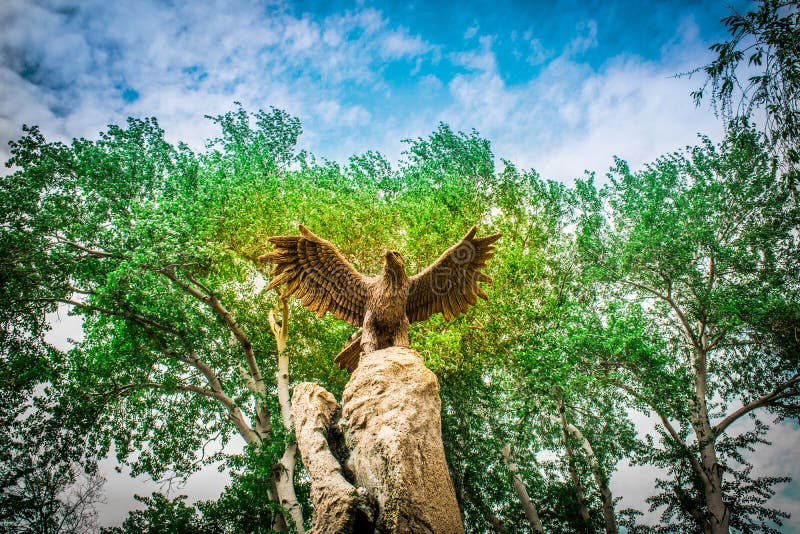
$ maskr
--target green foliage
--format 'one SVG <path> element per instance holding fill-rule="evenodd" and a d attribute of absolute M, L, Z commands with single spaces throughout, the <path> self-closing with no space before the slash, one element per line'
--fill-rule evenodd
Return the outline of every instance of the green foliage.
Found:
<path fill-rule="evenodd" d="M 267 236 L 296 233 L 299 222 L 333 242 L 356 268 L 370 275 L 379 272 L 383 248 L 401 250 L 410 275 L 425 267 L 476 223 L 481 233 L 504 232 L 487 270 L 496 282 L 487 288 L 489 298 L 449 324 L 439 317 L 411 326 L 411 342 L 440 379 L 446 452 L 469 532 L 520 531 L 527 523 L 500 450 L 511 445 L 521 477 L 548 531 L 574 531 L 583 528 L 571 466 L 583 490 L 592 527 L 603 528 L 598 478 L 607 484 L 621 458 L 664 465 L 672 476 L 663 489 L 677 488 L 696 499 L 697 490 L 685 475 L 685 450 L 667 439 L 638 441 L 628 414 L 632 408 L 678 421 L 680 436 L 689 441 L 694 371 L 682 326 L 665 294 L 709 343 L 709 404 L 717 421 L 733 401 L 747 404 L 797 372 L 798 302 L 797 206 L 773 184 L 770 162 L 756 133 L 738 129 L 718 148 L 707 141 L 683 154 L 667 155 L 638 173 L 619 160 L 607 187 L 596 187 L 592 175 L 571 189 L 505 162 L 498 172 L 488 140 L 440 125 L 430 136 L 407 141 L 406 159 L 395 167 L 375 151 L 352 157 L 345 165 L 320 161 L 294 148 L 301 131 L 299 120 L 277 109 L 250 115 L 242 107 L 212 119 L 222 131 L 203 154 L 169 144 L 155 120 L 129 120 L 126 128 L 111 127 L 96 140 L 78 139 L 69 145 L 48 142 L 35 127 L 11 145 L 13 173 L 0 179 L 0 279 L 3 391 L 13 392 L 3 416 L 11 422 L 37 385 L 47 388 L 48 402 L 36 404 L 35 413 L 76 434 L 75 453 L 82 461 L 115 452 L 121 461 L 156 478 L 187 475 L 204 464 L 221 461 L 234 480 L 218 500 L 194 505 L 155 494 L 116 531 L 267 532 L 280 510 L 269 498 L 275 465 L 292 436 L 280 425 L 276 397 L 276 347 L 265 317 L 277 299 L 262 292 L 269 275 L 255 258 L 267 251 Z M 291 301 L 289 351 L 292 383 L 314 380 L 339 397 L 348 377 L 331 362 L 354 329 L 329 316 L 319 318 Z M 764 507 L 773 481 L 751 478 L 740 449 L 758 442 L 755 435 L 720 444 L 720 453 L 742 468 L 738 486 L 725 486 L 740 525 L 779 518 Z M 64 354 L 46 345 L 47 313 L 66 309 L 83 317 L 83 339 Z M 592 445 L 596 466 L 575 436 L 565 437 L 557 417 L 562 405 L 566 420 Z M 763 405 L 779 417 L 797 418 L 796 396 Z M 652 504 L 666 508 L 666 519 L 686 519 L 686 504 L 658 497 Z M 249 443 L 242 455 L 213 454 L 237 434 Z M 295 484 L 308 519 L 308 484 L 300 472 Z M 636 514 L 617 512 L 634 529 Z"/>
<path fill-rule="evenodd" d="M 800 214 L 788 191 L 774 187 L 774 176 L 758 133 L 747 127 L 732 130 L 719 148 L 706 139 L 685 153 L 666 156 L 639 172 L 632 172 L 624 162 L 618 160 L 607 187 L 597 190 L 590 181 L 578 185 L 578 208 L 583 212 L 578 230 L 581 264 L 610 304 L 601 309 L 604 336 L 610 335 L 595 364 L 608 370 L 607 382 L 625 392 L 637 408 L 658 414 L 666 426 L 671 420 L 677 428 L 661 435 L 666 448 L 661 452 L 650 437 L 639 461 L 653 463 L 670 471 L 670 479 L 658 483 L 663 492 L 650 500 L 653 508 L 665 507 L 662 528 L 694 522 L 708 514 L 698 473 L 689 463 L 706 443 L 712 443 L 724 471 L 721 485 L 735 527 L 747 531 L 766 527 L 768 520 L 780 524 L 780 513 L 763 506 L 781 478 L 750 478 L 749 465 L 739 449 L 752 450 L 763 432 L 728 435 L 730 422 L 764 408 L 780 418 L 798 418 L 797 344 L 782 333 L 784 328 L 796 328 L 800 285 L 797 243 Z"/>
<path fill-rule="evenodd" d="M 757 477 L 752 476 L 752 465 L 744 454 L 755 452 L 756 445 L 770 445 L 763 437 L 768 427 L 756 419 L 754 429 L 732 438 L 724 435 L 717 447 L 726 469 L 723 489 L 731 515 L 731 527 L 741 533 L 778 533 L 777 527 L 782 526 L 784 520 L 789 518 L 789 514 L 768 505 L 769 500 L 775 493 L 774 486 L 790 482 L 788 477 L 765 476 Z M 672 441 L 666 433 L 662 432 L 662 441 L 667 446 L 662 450 L 651 448 L 646 456 L 646 461 L 665 470 L 669 477 L 656 479 L 656 488 L 661 491 L 647 499 L 651 511 L 662 509 L 659 527 L 648 527 L 644 531 L 653 531 L 667 533 L 686 531 L 686 525 L 693 525 L 693 532 L 702 532 L 692 514 L 702 513 L 706 505 L 701 482 L 684 460 L 685 452 Z M 638 460 L 645 460 L 645 455 Z"/>
<path fill-rule="evenodd" d="M 727 120 L 752 117 L 756 110 L 764 110 L 766 114 L 766 134 L 785 171 L 784 178 L 795 194 L 800 170 L 800 59 L 800 10 L 795 0 L 760 0 L 754 9 L 744 14 L 735 13 L 721 20 L 730 35 L 730 40 L 712 45 L 710 49 L 717 57 L 702 69 L 708 77 L 705 85 L 691 94 L 699 105 L 710 83 L 712 103 Z"/>
<path fill-rule="evenodd" d="M 3 390 L 0 411 L 2 418 L 0 429 L 0 530 L 7 532 L 30 533 L 88 533 L 96 530 L 96 504 L 101 500 L 104 478 L 96 473 L 96 459 L 85 456 L 84 441 L 79 429 L 64 428 L 43 414 L 48 408 L 47 397 L 20 394 L 11 390 Z"/>
<path fill-rule="evenodd" d="M 197 534 L 215 532 L 206 528 L 194 508 L 185 504 L 186 495 L 181 495 L 173 499 L 171 499 L 159 493 L 154 493 L 151 497 L 135 496 L 136 500 L 147 506 L 144 510 L 138 510 L 132 511 L 124 522 L 121 528 L 104 529 L 104 534 L 121 534 L 128 533 L 155 534 L 167 532 L 179 534 Z"/>

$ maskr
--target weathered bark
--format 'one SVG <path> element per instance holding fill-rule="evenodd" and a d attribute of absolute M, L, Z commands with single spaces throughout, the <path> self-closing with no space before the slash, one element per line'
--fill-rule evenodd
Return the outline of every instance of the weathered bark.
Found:
<path fill-rule="evenodd" d="M 333 425 L 338 405 L 333 395 L 319 385 L 311 383 L 302 383 L 294 387 L 292 399 L 292 410 L 297 441 L 307 470 L 311 478 L 311 496 L 314 504 L 313 525 L 310 534 L 329 532 L 353 533 L 359 504 L 359 492 L 344 476 L 342 466 L 332 452 L 328 437 Z"/>
<path fill-rule="evenodd" d="M 578 501 L 580 518 L 583 523 L 584 530 L 588 532 L 591 531 L 591 520 L 586 502 L 585 496 L 579 475 L 575 467 L 573 455 L 569 442 L 568 430 L 563 400 L 559 398 L 558 405 L 560 420 L 568 463 L 568 469 L 575 488 L 577 501 Z"/>
<path fill-rule="evenodd" d="M 300 383 L 295 389 L 292 403 L 299 448 L 312 480 L 312 497 L 315 507 L 313 532 L 353 532 L 357 521 L 369 521 L 376 532 L 395 533 L 415 532 L 462 533 L 463 526 L 444 454 L 441 434 L 440 403 L 437 378 L 424 365 L 416 352 L 408 348 L 390 347 L 364 355 L 343 392 L 341 418 L 337 423 L 333 418 L 337 407 L 334 397 L 317 385 Z M 333 438 L 340 432 L 344 443 L 343 451 Z M 363 503 L 367 503 L 373 514 L 363 513 Z M 332 450 L 341 458 L 338 462 Z"/>
<path fill-rule="evenodd" d="M 288 334 L 288 328 L 289 310 L 286 301 L 282 299 L 282 320 L 279 324 L 272 312 L 268 315 L 270 327 L 276 339 L 278 355 L 278 370 L 276 374 L 277 391 L 283 425 L 289 430 L 293 427 L 289 394 L 289 364 L 286 349 Z M 298 534 L 304 534 L 302 509 L 297 499 L 294 484 L 294 472 L 296 464 L 297 443 L 288 443 L 285 448 L 284 453 L 272 472 L 277 495 L 281 505 L 288 510 Z"/>
<path fill-rule="evenodd" d="M 512 459 L 512 453 L 510 444 L 507 444 L 503 447 L 502 452 L 507 468 L 512 476 L 512 484 L 517 494 L 526 516 L 533 531 L 537 534 L 544 534 L 544 530 L 536 509 L 529 497 L 523 482 L 519 474 L 519 469 L 517 465 Z"/>

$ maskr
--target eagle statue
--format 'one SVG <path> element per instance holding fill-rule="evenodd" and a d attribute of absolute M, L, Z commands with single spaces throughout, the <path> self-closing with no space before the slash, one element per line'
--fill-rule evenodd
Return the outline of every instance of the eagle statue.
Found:
<path fill-rule="evenodd" d="M 478 302 L 476 297 L 488 298 L 477 282 L 491 282 L 491 278 L 481 271 L 494 253 L 492 244 L 503 235 L 498 233 L 479 238 L 475 238 L 476 228 L 472 227 L 459 242 L 450 247 L 431 265 L 411 278 L 406 275 L 403 259 L 398 251 L 386 251 L 382 275 L 372 277 L 365 276 L 358 272 L 331 243 L 299 225 L 301 236 L 277 236 L 268 238 L 274 249 L 258 258 L 275 264 L 267 291 L 286 283 L 281 299 L 295 295 L 303 305 L 321 317 L 329 310 L 335 317 L 360 328 L 334 360 L 338 366 L 352 373 L 357 366 L 361 355 L 390 346 L 409 346 L 408 327 L 410 322 L 422 321 L 440 312 L 448 322 Z"/>

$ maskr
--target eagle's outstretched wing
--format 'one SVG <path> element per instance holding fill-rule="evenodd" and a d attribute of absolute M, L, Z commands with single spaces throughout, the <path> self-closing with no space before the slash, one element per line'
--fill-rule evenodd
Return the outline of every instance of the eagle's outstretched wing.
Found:
<path fill-rule="evenodd" d="M 491 278 L 481 272 L 488 259 L 494 255 L 492 243 L 501 237 L 499 233 L 475 239 L 476 228 L 472 227 L 462 239 L 443 253 L 437 261 L 418 274 L 410 278 L 409 294 L 406 309 L 406 314 L 409 322 L 422 321 L 440 311 L 448 321 L 462 313 L 477 302 L 477 297 L 487 298 L 485 292 L 478 286 L 478 282 L 491 282 Z"/>
<path fill-rule="evenodd" d="M 272 280 L 265 290 L 270 290 L 285 283 L 286 287 L 280 298 L 285 298 L 294 295 L 300 299 L 303 305 L 321 317 L 328 311 L 338 318 L 354 326 L 362 326 L 367 298 L 367 286 L 365 277 L 355 270 L 351 265 L 331 243 L 317 236 L 300 224 L 301 236 L 278 236 L 267 238 L 274 246 L 273 251 L 259 257 L 260 260 L 268 261 L 275 264 L 272 275 Z"/>

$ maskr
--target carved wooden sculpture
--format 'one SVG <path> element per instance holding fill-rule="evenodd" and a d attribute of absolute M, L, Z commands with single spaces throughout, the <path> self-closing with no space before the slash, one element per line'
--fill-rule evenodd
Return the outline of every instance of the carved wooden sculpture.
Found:
<path fill-rule="evenodd" d="M 287 284 L 281 299 L 296 295 L 304 306 L 322 316 L 329 311 L 338 318 L 362 329 L 336 357 L 335 364 L 353 373 L 361 354 L 393 346 L 409 347 L 408 326 L 410 322 L 421 321 L 441 312 L 446 320 L 451 320 L 476 303 L 478 297 L 488 298 L 477 282 L 491 282 L 490 278 L 481 271 L 494 253 L 492 243 L 501 237 L 499 233 L 475 239 L 476 228 L 472 227 L 462 239 L 443 253 L 436 262 L 410 278 L 406 275 L 402 256 L 396 251 L 386 251 L 383 274 L 372 278 L 357 272 L 333 245 L 300 225 L 301 236 L 276 236 L 268 239 L 274 246 L 274 250 L 258 258 L 274 263 L 273 278 L 266 290 Z"/>

